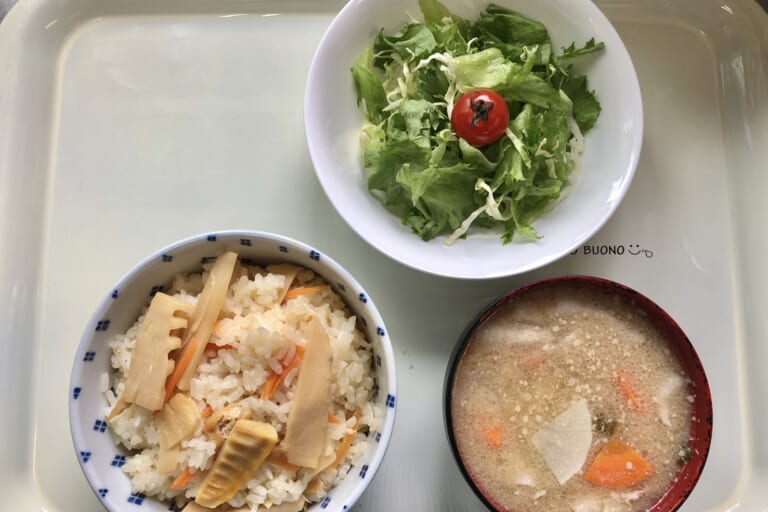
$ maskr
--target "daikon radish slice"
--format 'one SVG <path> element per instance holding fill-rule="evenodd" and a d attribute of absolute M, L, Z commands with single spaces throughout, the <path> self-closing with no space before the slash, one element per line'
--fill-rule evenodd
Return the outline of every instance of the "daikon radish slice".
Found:
<path fill-rule="evenodd" d="M 671 426 L 670 407 L 670 401 L 673 394 L 683 388 L 685 381 L 682 377 L 676 374 L 673 374 L 662 383 L 659 387 L 656 397 L 658 405 L 658 412 L 660 420 L 666 426 Z"/>
<path fill-rule="evenodd" d="M 532 436 L 532 442 L 540 455 L 561 485 L 565 483 L 582 468 L 586 460 L 592 441 L 592 417 L 585 399 L 580 399 L 574 403 L 546 424 Z"/>

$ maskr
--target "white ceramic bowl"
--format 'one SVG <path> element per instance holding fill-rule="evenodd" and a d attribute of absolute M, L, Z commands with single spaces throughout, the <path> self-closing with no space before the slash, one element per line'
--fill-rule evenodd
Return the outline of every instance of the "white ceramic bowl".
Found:
<path fill-rule="evenodd" d="M 105 422 L 108 405 L 102 389 L 102 376 L 111 372 L 109 340 L 114 334 L 124 332 L 134 323 L 154 292 L 168 286 L 176 273 L 202 270 L 202 261 L 228 249 L 259 263 L 292 262 L 311 269 L 323 277 L 344 300 L 358 318 L 361 327 L 373 345 L 378 394 L 375 399 L 385 413 L 379 431 L 368 434 L 368 451 L 337 487 L 331 489 L 324 501 L 309 507 L 310 511 L 339 512 L 349 510 L 371 482 L 384 456 L 394 427 L 396 395 L 395 361 L 389 338 L 380 313 L 367 293 L 349 273 L 329 256 L 302 243 L 282 236 L 262 232 L 244 231 L 226 231 L 196 236 L 173 244 L 146 258 L 117 283 L 105 296 L 88 324 L 76 354 L 71 376 L 69 406 L 72 439 L 82 469 L 93 490 L 107 509 L 113 512 L 131 511 L 141 504 L 141 510 L 156 512 L 171 510 L 169 505 L 133 492 L 129 481 L 121 468 L 125 461 L 126 452 L 117 446 Z"/>
<path fill-rule="evenodd" d="M 602 107 L 600 118 L 594 128 L 587 133 L 581 171 L 570 194 L 551 211 L 533 223 L 542 238 L 535 242 L 516 242 L 502 246 L 498 233 L 473 233 L 449 247 L 444 244 L 445 236 L 424 242 L 384 208 L 366 189 L 366 171 L 362 168 L 359 132 L 364 120 L 358 109 L 350 68 L 361 51 L 370 45 L 379 30 L 392 31 L 407 21 L 409 15 L 421 17 L 417 0 L 355 0 L 348 2 L 332 22 L 320 43 L 309 72 L 305 101 L 305 128 L 309 151 L 319 180 L 336 210 L 357 233 L 378 250 L 405 265 L 433 274 L 458 278 L 492 278 L 517 274 L 538 268 L 567 254 L 587 240 L 608 220 L 623 198 L 633 177 L 640 153 L 643 129 L 642 101 L 637 77 L 628 53 L 612 25 L 599 9 L 588 0 L 496 0 L 496 4 L 515 10 L 544 23 L 550 34 L 556 51 L 574 41 L 579 45 L 592 38 L 605 43 L 606 49 L 596 56 L 575 61 L 577 71 L 588 74 L 589 87 L 595 90 Z M 486 0 L 444 0 L 444 4 L 453 12 L 473 21 L 490 1 Z"/>

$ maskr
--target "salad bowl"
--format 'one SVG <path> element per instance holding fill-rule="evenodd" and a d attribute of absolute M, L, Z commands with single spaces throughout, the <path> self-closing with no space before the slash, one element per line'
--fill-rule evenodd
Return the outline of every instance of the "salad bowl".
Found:
<path fill-rule="evenodd" d="M 451 15 L 474 21 L 489 4 L 484 0 L 433 2 L 410 0 L 362 0 L 348 3 L 334 19 L 319 44 L 309 72 L 305 97 L 305 134 L 316 175 L 333 206 L 353 230 L 375 248 L 404 265 L 435 275 L 464 279 L 500 278 L 530 271 L 563 257 L 595 234 L 617 210 L 632 181 L 641 151 L 643 127 L 642 103 L 638 81 L 629 54 L 611 23 L 591 1 L 551 0 L 540 2 L 502 0 L 496 4 L 543 24 L 551 40 L 551 53 L 562 56 L 575 49 L 587 50 L 595 45 L 602 49 L 573 60 L 573 72 L 587 76 L 586 93 L 593 91 L 600 106 L 597 121 L 583 138 L 584 150 L 558 197 L 533 220 L 527 232 L 509 233 L 505 230 L 470 224 L 478 217 L 490 217 L 491 209 L 506 220 L 515 215 L 511 210 L 498 211 L 509 198 L 496 198 L 478 186 L 471 190 L 473 179 L 457 173 L 458 179 L 468 182 L 463 193 L 487 198 L 488 207 L 484 210 L 482 199 L 474 216 L 463 213 L 448 220 L 440 233 L 424 233 L 432 220 L 412 219 L 414 211 L 453 208 L 452 194 L 436 195 L 405 214 L 392 207 L 392 196 L 381 196 L 382 185 L 371 183 L 371 170 L 364 165 L 365 140 L 370 140 L 371 125 L 386 132 L 391 124 L 385 119 L 371 122 L 365 118 L 366 107 L 351 72 L 378 36 L 395 33 L 407 23 L 423 19 L 421 8 L 432 9 L 433 19 L 440 19 L 443 8 Z M 408 153 L 395 151 L 388 156 L 408 166 L 414 163 Z M 408 63 L 417 68 L 426 60 L 451 58 L 434 54 Z M 410 185 L 408 191 L 416 197 L 418 185 Z M 406 179 L 402 170 L 396 175 L 398 183 Z M 540 52 L 540 48 L 523 47 L 523 51 Z M 450 112 L 453 99 L 447 99 L 445 108 Z M 487 44 L 473 39 L 470 44 Z"/>

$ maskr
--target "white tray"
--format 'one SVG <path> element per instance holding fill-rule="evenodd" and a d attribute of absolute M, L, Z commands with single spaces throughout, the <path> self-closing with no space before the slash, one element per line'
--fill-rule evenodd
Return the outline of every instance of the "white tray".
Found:
<path fill-rule="evenodd" d="M 332 0 L 254 1 L 228 0 L 21 0 L 0 27 L 0 437 L 0 501 L 4 510 L 93 511 L 102 509 L 81 473 L 70 440 L 67 419 L 69 371 L 76 345 L 95 303 L 135 261 L 172 240 L 200 232 L 231 228 L 266 229 L 298 238 L 330 254 L 351 270 L 379 304 L 395 344 L 400 386 L 398 420 L 388 456 L 356 511 L 470 511 L 482 508 L 454 465 L 443 430 L 441 391 L 446 361 L 459 333 L 480 308 L 501 292 L 533 278 L 566 273 L 594 274 L 618 280 L 651 296 L 677 318 L 696 346 L 710 377 L 715 411 L 714 440 L 706 470 L 683 511 L 765 510 L 768 505 L 768 413 L 768 269 L 763 263 L 768 251 L 766 145 L 768 138 L 768 18 L 752 0 L 611 0 L 599 2 L 628 46 L 640 78 L 646 113 L 645 141 L 636 180 L 614 219 L 584 248 L 541 271 L 516 278 L 477 282 L 455 281 L 424 275 L 391 261 L 358 239 L 331 207 L 312 172 L 303 137 L 302 104 L 305 74 L 318 40 L 343 2 Z M 595 255 L 604 247 L 620 254 Z"/>

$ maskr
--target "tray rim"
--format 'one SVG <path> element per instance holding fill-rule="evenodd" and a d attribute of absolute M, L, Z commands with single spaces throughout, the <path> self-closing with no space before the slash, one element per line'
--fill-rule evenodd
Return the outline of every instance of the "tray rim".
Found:
<path fill-rule="evenodd" d="M 32 18 L 51 3 L 51 0 L 21 0 L 10 12 L 7 18 L 0 26 L 0 148 L 8 148 L 8 139 L 4 137 L 9 123 L 2 120 L 13 118 L 14 107 L 10 99 L 18 76 L 15 69 L 2 66 L 2 62 L 8 62 L 9 58 L 22 55 L 28 51 L 15 41 L 14 37 L 20 35 Z M 765 72 L 768 61 L 767 40 L 768 42 L 768 14 L 761 12 L 758 5 L 752 2 L 741 2 L 741 7 L 746 11 L 753 11 L 757 16 L 750 21 L 754 31 L 753 38 L 762 57 L 763 69 L 759 71 L 763 76 L 762 82 L 765 87 Z M 753 466 L 754 460 L 749 459 L 744 463 L 750 466 L 752 479 L 743 480 L 737 492 L 738 495 L 755 489 L 755 482 L 759 483 L 768 473 L 768 466 Z M 4 172 L 10 174 L 10 151 L 0 151 L 0 179 L 4 176 Z M 33 305 L 33 313 L 28 313 L 26 318 L 35 318 L 39 309 L 39 298 L 33 294 L 21 300 L 22 305 Z M 760 403 L 756 398 L 748 398 L 757 391 L 748 389 L 745 376 L 741 380 L 743 399 L 749 401 L 753 408 Z M 19 260 L 0 254 L 0 285 L 3 285 L 3 270 L 7 270 L 9 259 L 12 263 Z M 24 242 L 24 238 L 0 222 L 0 234 L 16 235 L 11 239 Z M 332 0 L 322 2 L 325 11 L 321 10 L 317 14 L 329 15 L 328 9 L 343 3 Z M 83 22 L 88 23 L 93 17 L 86 17 L 75 23 L 68 33 L 68 37 L 75 33 Z M 744 443 L 750 446 L 756 433 L 746 429 Z M 30 465 L 21 466 L 34 483 L 34 468 Z M 749 288 L 746 277 L 738 275 L 736 280 L 739 286 Z M 166 0 L 165 5 L 181 6 L 181 2 L 174 0 Z M 742 354 L 742 363 L 745 369 L 749 367 L 746 354 Z M 765 90 L 759 104 L 765 113 Z M 251 2 L 252 5 L 271 5 L 276 2 Z M 40 277 L 26 275 L 25 279 L 39 282 Z M 231 1 L 220 5 L 233 6 L 243 2 Z M 77 4 L 80 0 L 64 0 L 63 4 Z M 27 241 L 26 247 L 35 247 L 35 241 Z M 294 1 L 285 5 L 299 5 L 306 2 Z M 610 5 L 624 5 L 632 2 L 606 3 Z M 744 452 L 747 456 L 751 455 L 751 451 L 747 446 Z M 208 11 L 199 11 L 199 15 L 212 14 Z M 129 3 L 119 0 L 115 4 L 127 5 Z M 197 4 L 208 4 L 208 0 L 201 0 Z M 0 191 L 0 208 L 4 198 Z M 749 407 L 745 406 L 743 410 L 746 415 Z M 763 497 L 768 496 L 764 491 L 759 495 Z M 750 421 L 744 421 L 745 426 L 750 425 Z M 0 296 L 0 304 L 5 299 Z M 36 322 L 32 320 L 31 325 L 35 326 Z M 749 297 L 757 293 L 750 292 Z"/>

